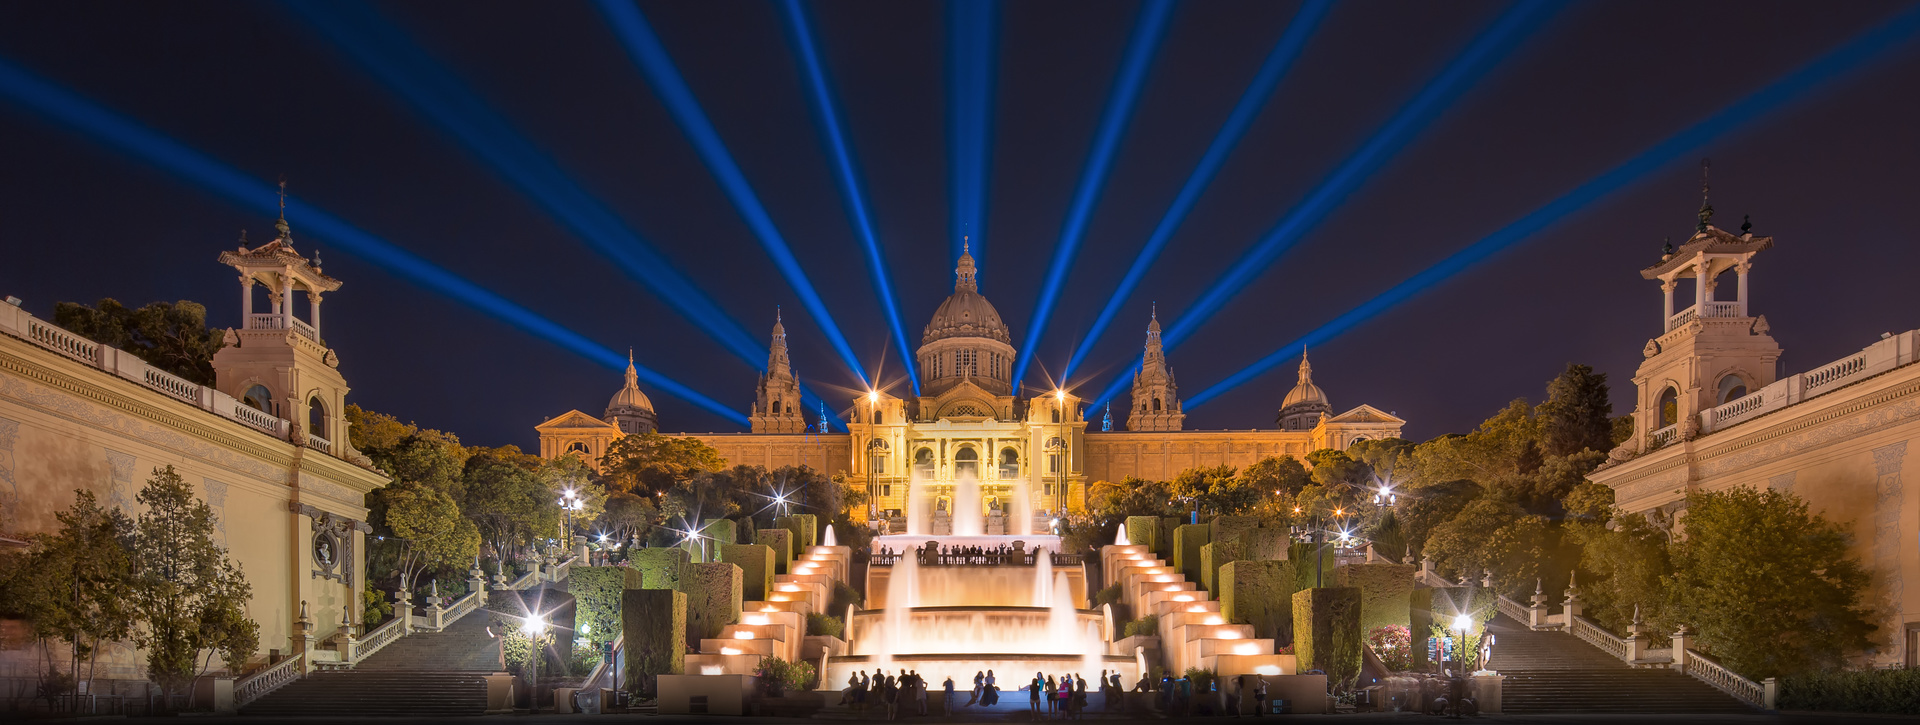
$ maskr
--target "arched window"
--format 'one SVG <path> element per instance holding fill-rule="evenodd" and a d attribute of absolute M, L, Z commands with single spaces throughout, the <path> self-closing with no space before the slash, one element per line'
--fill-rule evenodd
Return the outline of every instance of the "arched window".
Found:
<path fill-rule="evenodd" d="M 962 447 L 954 455 L 956 477 L 965 476 L 978 477 L 979 456 L 976 449 L 969 447 Z"/>
<path fill-rule="evenodd" d="M 1019 477 L 1019 457 L 1017 451 L 1011 448 L 1001 450 L 999 465 L 999 477 L 1003 479 L 1014 479 Z"/>
<path fill-rule="evenodd" d="M 1658 430 L 1677 424 L 1679 415 L 1678 408 L 1678 394 L 1676 389 L 1669 387 L 1659 396 L 1657 405 L 1658 415 Z"/>
<path fill-rule="evenodd" d="M 915 452 L 913 465 L 915 474 L 924 478 L 931 478 L 933 474 L 934 464 L 933 451 L 929 448 L 920 448 Z"/>
<path fill-rule="evenodd" d="M 1054 409 L 1052 412 L 1052 422 L 1057 424 L 1061 422 L 1061 415 L 1059 409 Z"/>
<path fill-rule="evenodd" d="M 1156 412 L 1160 411 L 1162 404 L 1159 398 L 1156 397 L 1152 399 L 1152 410 Z"/>
<path fill-rule="evenodd" d="M 310 435 L 330 440 L 327 428 L 327 417 L 325 404 L 316 396 L 309 399 L 309 420 L 308 431 Z"/>
<path fill-rule="evenodd" d="M 572 453 L 576 453 L 574 452 L 585 454 L 590 452 L 586 443 L 581 441 L 574 441 L 567 446 L 567 452 Z"/>
<path fill-rule="evenodd" d="M 882 410 L 878 408 L 876 408 L 872 411 L 871 422 L 876 425 L 884 423 L 884 414 Z"/>
<path fill-rule="evenodd" d="M 262 385 L 257 384 L 248 388 L 243 394 L 242 400 L 243 404 L 265 413 L 275 414 L 273 399 L 269 390 Z"/>
<path fill-rule="evenodd" d="M 771 414 L 778 415 L 781 411 L 781 402 L 777 399 L 771 402 Z"/>
<path fill-rule="evenodd" d="M 1747 395 L 1749 391 L 1744 381 L 1737 375 L 1729 374 L 1721 379 L 1718 385 L 1717 404 L 1724 405 Z"/>

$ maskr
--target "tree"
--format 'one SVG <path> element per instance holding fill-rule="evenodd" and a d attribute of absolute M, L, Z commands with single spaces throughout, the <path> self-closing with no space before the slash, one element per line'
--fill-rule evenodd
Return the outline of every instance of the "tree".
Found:
<path fill-rule="evenodd" d="M 1240 476 L 1243 481 L 1258 491 L 1282 491 L 1288 496 L 1297 496 L 1302 488 L 1309 484 L 1311 480 L 1306 467 L 1291 455 L 1284 455 L 1276 457 L 1267 457 L 1255 462 L 1242 471 Z"/>
<path fill-rule="evenodd" d="M 1374 525 L 1368 535 L 1373 545 L 1374 551 L 1380 555 L 1396 562 L 1403 562 L 1408 548 L 1405 533 L 1392 509 L 1387 509 Z"/>
<path fill-rule="evenodd" d="M 1416 468 L 1413 462 L 1413 452 L 1416 447 L 1412 442 L 1399 438 L 1363 440 L 1356 442 L 1348 448 L 1347 453 L 1350 458 L 1366 466 L 1371 478 L 1371 486 L 1392 489 L 1411 480 L 1414 476 Z"/>
<path fill-rule="evenodd" d="M 128 639 L 134 622 L 127 596 L 131 564 L 122 540 L 132 525 L 120 511 L 103 509 L 92 492 L 80 490 L 69 510 L 55 514 L 62 527 L 55 533 L 33 536 L 28 550 L 8 560 L 0 590 L 4 593 L 2 610 L 24 620 L 37 640 L 59 639 L 71 646 L 72 672 L 78 677 L 80 659 L 88 662 L 87 678 L 90 682 L 102 643 Z M 52 670 L 51 649 L 43 648 L 49 658 L 48 667 Z"/>
<path fill-rule="evenodd" d="M 1481 496 L 1484 489 L 1470 480 L 1459 479 L 1450 481 L 1415 486 L 1399 494 L 1396 509 L 1411 550 L 1416 556 L 1424 552 L 1427 540 L 1433 529 L 1458 515 L 1467 505 Z"/>
<path fill-rule="evenodd" d="M 1435 527 L 1426 541 L 1425 552 L 1444 575 L 1477 580 L 1486 572 L 1493 572 L 1496 588 L 1505 593 L 1515 593 L 1523 589 L 1530 591 L 1537 579 L 1545 578 L 1544 565 L 1551 560 L 1555 543 L 1548 518 L 1530 514 L 1511 503 L 1491 498 L 1481 498 L 1469 504 L 1450 520 Z"/>
<path fill-rule="evenodd" d="M 716 450 L 696 438 L 670 437 L 654 432 L 638 435 L 630 435 L 611 444 L 602 460 L 602 467 L 608 489 L 650 495 L 664 493 L 700 472 L 719 472 L 726 463 Z"/>
<path fill-rule="evenodd" d="M 1548 400 L 1540 406 L 1544 453 L 1549 456 L 1568 456 L 1587 449 L 1604 453 L 1613 448 L 1611 415 L 1612 409 L 1605 373 L 1596 373 L 1589 365 L 1569 364 L 1563 373 L 1547 384 Z"/>
<path fill-rule="evenodd" d="M 1849 554 L 1850 537 L 1840 525 L 1810 512 L 1804 500 L 1776 491 L 1735 488 L 1722 492 L 1691 492 L 1687 499 L 1685 538 L 1673 547 L 1673 593 L 1677 620 L 1696 629 L 1702 646 L 1728 667 L 1754 680 L 1841 666 L 1846 656 L 1869 646 L 1868 635 L 1875 629 L 1860 601 L 1870 579 L 1866 568 Z"/>
<path fill-rule="evenodd" d="M 1637 608 L 1647 623 L 1669 624 L 1667 585 L 1673 570 L 1670 557 L 1668 535 L 1639 514 L 1625 514 L 1614 518 L 1612 527 L 1579 518 L 1568 524 L 1568 537 L 1580 550 L 1579 569 L 1582 575 L 1580 587 L 1589 615 L 1614 632 L 1623 632 L 1632 621 Z"/>
<path fill-rule="evenodd" d="M 1486 483 L 1501 475 L 1531 472 L 1525 466 L 1529 446 L 1538 446 L 1542 425 L 1525 399 L 1516 399 L 1470 434 L 1442 436 L 1416 446 L 1414 454 L 1417 482 L 1428 483 L 1465 479 Z"/>
<path fill-rule="evenodd" d="M 346 409 L 353 446 L 396 479 L 420 483 L 445 493 L 457 501 L 464 497 L 464 466 L 471 453 L 454 435 L 437 430 L 420 428 L 410 423 L 401 423 L 391 416 L 362 409 L 350 403 Z"/>
<path fill-rule="evenodd" d="M 215 385 L 212 357 L 223 345 L 223 338 L 207 328 L 205 306 L 189 301 L 155 302 L 136 309 L 128 308 L 112 298 L 102 298 L 92 307 L 80 303 L 60 302 L 55 305 L 55 324 L 88 338 L 132 353 L 154 367 L 201 385 Z"/>
<path fill-rule="evenodd" d="M 140 626 L 135 629 L 134 642 L 147 652 L 148 677 L 170 694 L 179 692 L 210 665 L 212 656 L 220 656 L 230 672 L 239 672 L 258 647 L 258 625 L 245 615 L 251 589 L 242 571 L 212 539 L 216 518 L 208 505 L 194 497 L 194 490 L 170 465 L 156 470 L 135 499 L 147 508 L 132 524 L 130 553 L 133 566 L 128 599 Z M 208 652 L 207 665 L 197 663 L 201 651 Z"/>
<path fill-rule="evenodd" d="M 1193 468 L 1182 471 L 1171 484 L 1172 493 L 1177 498 L 1189 503 L 1197 510 L 1215 515 L 1236 515 L 1252 505 L 1258 497 L 1258 492 L 1235 479 L 1236 469 L 1230 466 L 1222 466 Z"/>
<path fill-rule="evenodd" d="M 399 575 L 398 587 L 410 590 L 417 588 L 426 573 L 457 570 L 478 555 L 480 539 L 478 528 L 472 520 L 463 516 L 458 504 L 444 492 L 417 482 L 397 481 L 369 494 L 370 521 L 378 535 L 372 548 L 376 559 L 390 561 Z"/>
<path fill-rule="evenodd" d="M 536 532 L 547 530 L 558 512 L 557 503 L 546 484 L 537 474 L 538 459 L 531 461 L 514 446 L 507 446 L 497 449 L 482 449 L 467 460 L 463 477 L 465 496 L 461 503 L 463 514 L 474 522 L 484 544 L 499 563 L 521 557 Z"/>
<path fill-rule="evenodd" d="M 1167 482 L 1151 481 L 1129 476 L 1119 483 L 1117 495 L 1106 497 L 1106 506 L 1100 512 L 1102 516 L 1123 519 L 1129 516 L 1170 516 L 1179 515 L 1181 508 L 1173 502 L 1174 493 Z"/>
<path fill-rule="evenodd" d="M 645 536 L 650 528 L 659 521 L 659 508 L 647 498 L 622 491 L 617 491 L 607 495 L 603 513 L 598 522 L 604 532 L 622 541 L 637 536 Z"/>

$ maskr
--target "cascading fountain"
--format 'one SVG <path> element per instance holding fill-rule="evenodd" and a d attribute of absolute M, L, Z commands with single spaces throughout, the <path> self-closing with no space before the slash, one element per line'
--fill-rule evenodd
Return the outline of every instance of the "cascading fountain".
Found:
<path fill-rule="evenodd" d="M 1127 524 L 1123 521 L 1119 525 L 1116 537 L 1114 544 L 1123 546 L 1131 544 L 1128 534 Z M 829 528 L 829 538 L 831 535 L 830 526 Z"/>
<path fill-rule="evenodd" d="M 957 682 L 970 682 L 974 672 L 994 669 L 1006 690 L 1014 688 L 1033 671 L 1094 677 L 1104 670 L 1121 673 L 1128 683 L 1139 676 L 1134 656 L 1108 655 L 1101 611 L 1077 608 L 1088 592 L 1083 568 L 1052 565 L 1050 552 L 1023 541 L 1023 550 L 1038 553 L 1031 565 L 1022 556 L 993 562 L 944 560 L 930 552 L 925 565 L 916 556 L 916 544 L 891 547 L 900 555 L 892 566 L 874 565 L 868 569 L 869 609 L 850 613 L 850 654 L 828 658 L 829 682 L 843 682 L 854 669 L 915 670 L 934 683 L 951 676 Z M 932 537 L 931 545 L 957 545 L 961 541 L 1009 539 L 1014 537 Z"/>
<path fill-rule="evenodd" d="M 837 546 L 837 542 L 832 524 L 828 524 L 824 527 L 823 540 L 823 545 L 828 547 Z"/>
<path fill-rule="evenodd" d="M 906 499 L 907 535 L 924 536 L 932 533 L 930 518 L 930 507 L 925 496 L 927 482 L 921 479 L 916 471 L 910 478 Z"/>
<path fill-rule="evenodd" d="M 957 536 L 978 536 L 984 534 L 984 514 L 982 510 L 982 497 L 977 476 L 970 473 L 964 473 L 956 478 L 953 511 L 952 509 L 953 534 Z"/>

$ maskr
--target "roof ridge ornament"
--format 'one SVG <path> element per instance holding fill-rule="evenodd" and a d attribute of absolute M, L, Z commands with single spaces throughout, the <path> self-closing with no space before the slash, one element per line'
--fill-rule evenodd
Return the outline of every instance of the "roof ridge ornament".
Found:
<path fill-rule="evenodd" d="M 278 232 L 278 240 L 285 241 L 290 245 L 292 241 L 290 227 L 286 218 L 286 189 L 287 183 L 283 174 L 278 183 L 279 215 L 275 227 Z"/>

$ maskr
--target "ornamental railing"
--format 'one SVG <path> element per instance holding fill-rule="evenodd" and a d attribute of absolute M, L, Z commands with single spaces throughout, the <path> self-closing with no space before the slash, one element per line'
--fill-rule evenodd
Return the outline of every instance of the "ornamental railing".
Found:
<path fill-rule="evenodd" d="M 355 643 L 352 660 L 356 664 L 363 661 L 381 649 L 406 635 L 406 615 L 395 617 L 379 627 L 367 633 Z"/>
<path fill-rule="evenodd" d="M 916 562 L 923 566 L 1035 566 L 1040 553 L 1050 553 L 1050 564 L 1054 566 L 1077 566 L 1082 564 L 1085 557 L 1080 554 L 1048 552 L 987 551 L 930 552 L 921 555 Z M 906 553 L 895 551 L 871 554 L 869 561 L 870 566 L 895 566 Z"/>
<path fill-rule="evenodd" d="M 1770 709 L 1770 703 L 1766 703 L 1765 686 L 1745 678 L 1694 650 L 1687 650 L 1684 655 L 1685 661 L 1684 670 L 1698 679 L 1752 706 Z"/>
<path fill-rule="evenodd" d="M 0 333 L 9 334 L 73 360 L 156 391 L 176 400 L 239 423 L 285 441 L 290 427 L 287 421 L 252 408 L 213 387 L 199 385 L 152 366 L 131 353 L 96 342 L 40 319 L 13 305 L 0 304 Z"/>
<path fill-rule="evenodd" d="M 1623 661 L 1628 658 L 1628 645 L 1626 641 L 1614 635 L 1585 617 L 1570 617 L 1569 631 L 1579 638 Z"/>
<path fill-rule="evenodd" d="M 1856 353 L 1801 374 L 1786 376 L 1756 391 L 1700 413 L 1701 432 L 1710 433 L 1810 399 L 1876 375 L 1920 361 L 1920 331 L 1910 331 L 1895 335 L 1889 335 Z"/>
<path fill-rule="evenodd" d="M 308 323 L 295 317 L 288 317 L 291 323 L 292 329 L 311 340 L 318 342 L 317 331 Z"/>
<path fill-rule="evenodd" d="M 1677 439 L 1679 428 L 1677 424 L 1668 426 L 1652 432 L 1649 436 L 1649 449 L 1658 448 L 1670 444 Z"/>
<path fill-rule="evenodd" d="M 300 679 L 303 675 L 302 663 L 305 657 L 304 653 L 298 653 L 234 683 L 233 688 L 233 698 L 236 706 L 244 706 L 285 685 Z"/>
<path fill-rule="evenodd" d="M 1530 609 L 1510 599 L 1504 595 L 1499 595 L 1496 600 L 1496 607 L 1499 612 L 1522 624 L 1530 623 Z"/>
<path fill-rule="evenodd" d="M 327 439 L 315 435 L 309 434 L 307 437 L 307 446 L 323 453 L 331 453 L 332 447 L 332 443 Z"/>

